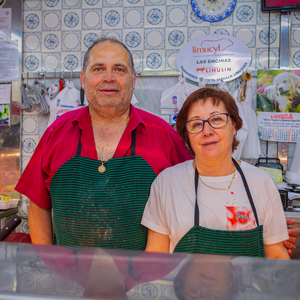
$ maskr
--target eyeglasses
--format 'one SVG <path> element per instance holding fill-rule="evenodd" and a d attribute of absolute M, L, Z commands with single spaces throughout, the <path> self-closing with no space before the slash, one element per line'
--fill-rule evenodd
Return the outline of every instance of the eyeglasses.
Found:
<path fill-rule="evenodd" d="M 184 125 L 187 131 L 191 134 L 193 134 L 198 133 L 202 131 L 206 122 L 214 129 L 218 129 L 226 126 L 228 122 L 228 117 L 233 115 L 227 113 L 219 113 L 221 114 L 216 114 L 205 120 L 197 119 L 193 119 L 185 123 Z"/>

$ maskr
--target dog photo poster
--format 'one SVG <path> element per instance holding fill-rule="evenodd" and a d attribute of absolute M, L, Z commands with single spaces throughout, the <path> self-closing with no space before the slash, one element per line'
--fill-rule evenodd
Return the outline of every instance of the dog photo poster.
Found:
<path fill-rule="evenodd" d="M 256 93 L 257 97 L 257 117 L 259 134 L 261 139 L 266 140 L 284 142 L 295 142 L 300 141 L 300 70 L 258 70 L 257 75 L 257 89 Z"/>

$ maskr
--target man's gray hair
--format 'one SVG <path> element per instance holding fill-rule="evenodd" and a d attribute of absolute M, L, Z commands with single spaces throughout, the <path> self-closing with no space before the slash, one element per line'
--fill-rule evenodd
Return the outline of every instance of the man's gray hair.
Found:
<path fill-rule="evenodd" d="M 129 63 L 132 74 L 132 76 L 133 76 L 135 72 L 133 60 L 133 57 L 130 51 L 125 44 L 124 44 L 118 40 L 114 37 L 101 37 L 99 38 L 93 42 L 93 44 L 89 47 L 84 56 L 84 58 L 82 70 L 84 76 L 86 69 L 88 63 L 90 52 L 94 46 L 101 43 L 108 42 L 121 45 L 127 51 L 129 59 Z"/>

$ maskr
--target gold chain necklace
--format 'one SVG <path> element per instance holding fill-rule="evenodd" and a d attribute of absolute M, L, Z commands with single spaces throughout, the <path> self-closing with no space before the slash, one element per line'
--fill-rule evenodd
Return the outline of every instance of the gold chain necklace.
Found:
<path fill-rule="evenodd" d="M 102 161 L 99 153 L 96 147 L 96 150 L 98 157 L 101 162 L 101 164 L 98 168 L 98 170 L 100 173 L 104 173 L 106 169 L 106 167 L 104 166 L 104 162 L 105 163 L 112 158 L 114 154 L 108 159 L 106 161 Z"/>
<path fill-rule="evenodd" d="M 199 178 L 202 183 L 203 184 L 207 187 L 212 189 L 219 190 L 229 190 L 232 184 L 235 177 L 236 169 L 235 165 L 233 163 L 234 169 L 234 171 L 232 179 L 228 187 L 226 188 L 218 188 L 212 187 L 203 182 L 200 175 L 199 174 Z"/>

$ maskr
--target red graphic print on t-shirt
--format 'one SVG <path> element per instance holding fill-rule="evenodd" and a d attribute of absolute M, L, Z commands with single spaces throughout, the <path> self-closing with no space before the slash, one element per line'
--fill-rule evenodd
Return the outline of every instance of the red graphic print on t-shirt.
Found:
<path fill-rule="evenodd" d="M 252 209 L 244 206 L 228 206 L 226 207 L 227 215 L 227 230 L 238 230 L 236 231 L 243 230 L 249 230 L 255 228 L 256 228 L 256 224 L 254 215 Z"/>

